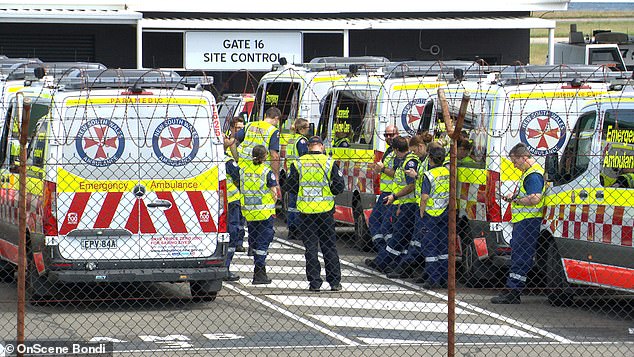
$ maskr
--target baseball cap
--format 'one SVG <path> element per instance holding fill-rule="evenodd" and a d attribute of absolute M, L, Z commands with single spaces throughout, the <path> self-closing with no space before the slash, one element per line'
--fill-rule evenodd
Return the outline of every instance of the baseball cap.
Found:
<path fill-rule="evenodd" d="M 318 136 L 312 136 L 308 141 L 308 145 L 315 144 L 322 144 L 323 146 L 323 142 L 322 139 Z"/>

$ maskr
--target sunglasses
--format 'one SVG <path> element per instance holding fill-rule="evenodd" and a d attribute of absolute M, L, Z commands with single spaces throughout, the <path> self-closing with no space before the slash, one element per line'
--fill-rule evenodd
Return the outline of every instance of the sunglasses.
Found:
<path fill-rule="evenodd" d="M 393 137 L 397 135 L 394 133 L 384 133 L 384 136 L 387 137 Z"/>

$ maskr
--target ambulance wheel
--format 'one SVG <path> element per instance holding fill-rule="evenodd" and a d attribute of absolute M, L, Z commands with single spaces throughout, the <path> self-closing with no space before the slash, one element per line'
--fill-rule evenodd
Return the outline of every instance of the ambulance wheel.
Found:
<path fill-rule="evenodd" d="M 358 249 L 365 252 L 369 252 L 373 249 L 370 235 L 363 212 L 360 210 L 356 210 L 354 218 L 355 230 L 355 244 Z"/>
<path fill-rule="evenodd" d="M 498 284 L 500 280 L 500 274 L 498 271 L 494 271 L 491 266 L 480 260 L 478 257 L 474 242 L 467 243 L 463 244 L 463 252 L 462 261 L 460 267 L 460 279 L 468 288 L 480 288 L 494 286 Z"/>
<path fill-rule="evenodd" d="M 15 281 L 16 267 L 15 265 L 6 261 L 0 261 L 0 281 L 7 283 L 11 283 Z"/>
<path fill-rule="evenodd" d="M 547 248 L 546 278 L 547 286 L 547 297 L 552 306 L 572 306 L 574 302 L 575 293 L 573 289 L 566 279 L 560 255 L 555 244 L 553 239 L 550 239 Z"/>
<path fill-rule="evenodd" d="M 220 287 L 222 282 L 212 281 L 190 281 L 190 290 L 193 300 L 197 302 L 211 302 L 215 300 L 219 289 L 218 284 Z"/>
<path fill-rule="evenodd" d="M 36 268 L 32 254 L 28 254 L 25 284 L 26 288 L 26 298 L 30 303 L 35 304 L 42 303 L 52 299 L 54 297 L 55 289 L 54 284 L 47 279 L 46 276 L 40 276 Z"/>

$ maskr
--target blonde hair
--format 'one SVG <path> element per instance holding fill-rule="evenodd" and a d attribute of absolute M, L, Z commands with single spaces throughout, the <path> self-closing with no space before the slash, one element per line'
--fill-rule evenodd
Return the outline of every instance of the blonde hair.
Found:
<path fill-rule="evenodd" d="M 252 160 L 254 165 L 259 165 L 263 163 L 266 159 L 268 154 L 268 152 L 265 146 L 261 145 L 258 145 L 253 148 L 252 153 Z"/>
<path fill-rule="evenodd" d="M 300 128 L 307 127 L 309 122 L 308 121 L 307 119 L 299 118 L 298 118 L 292 124 L 290 129 L 292 133 L 297 133 L 299 132 L 298 128 Z"/>

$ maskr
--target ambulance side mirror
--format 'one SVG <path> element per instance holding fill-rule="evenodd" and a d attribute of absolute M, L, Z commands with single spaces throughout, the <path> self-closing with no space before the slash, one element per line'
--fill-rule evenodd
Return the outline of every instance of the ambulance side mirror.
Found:
<path fill-rule="evenodd" d="M 310 122 L 309 127 L 308 137 L 311 137 L 315 135 L 315 124 Z"/>
<path fill-rule="evenodd" d="M 553 182 L 558 181 L 559 177 L 559 158 L 557 153 L 547 154 L 545 162 L 545 167 L 546 175 L 545 180 L 549 182 Z"/>

